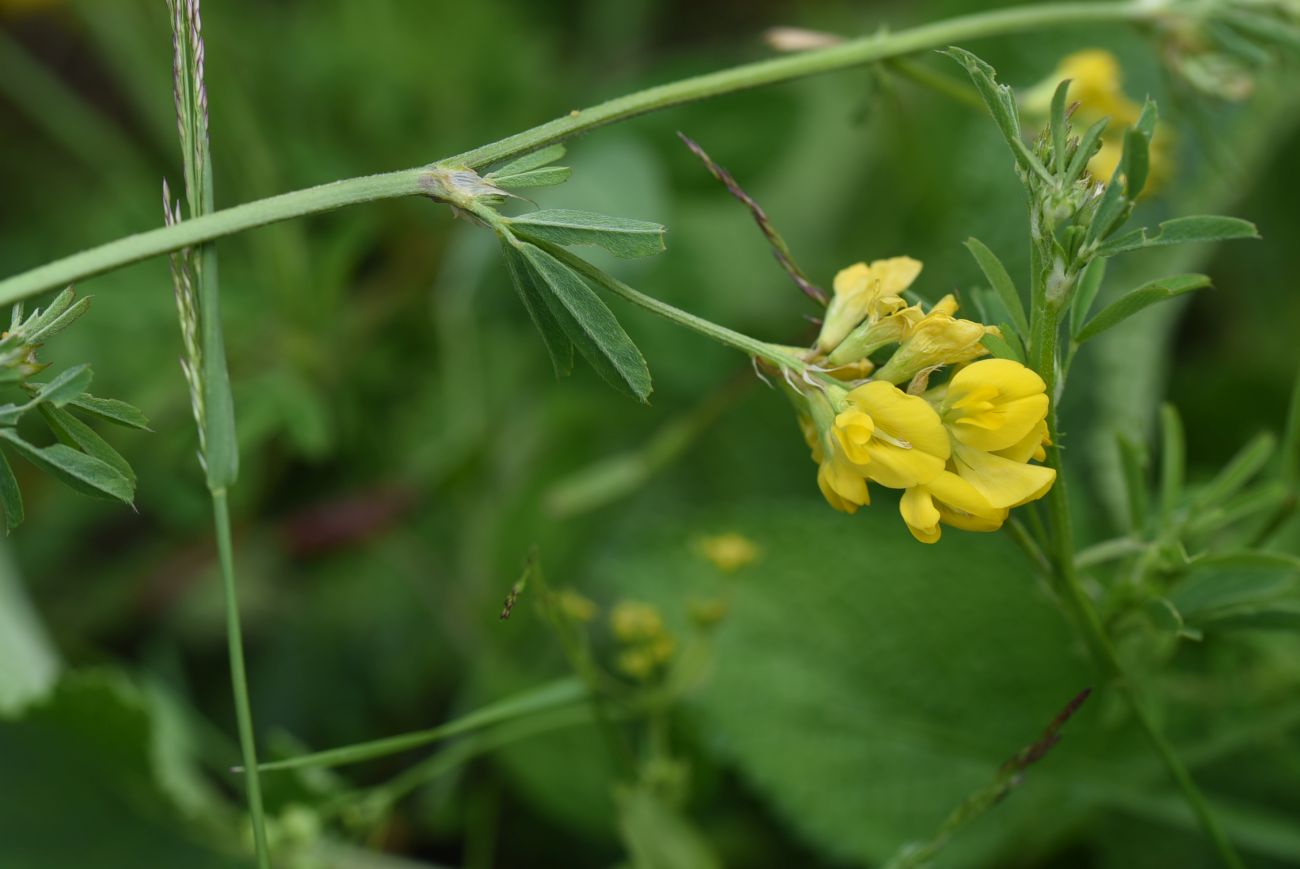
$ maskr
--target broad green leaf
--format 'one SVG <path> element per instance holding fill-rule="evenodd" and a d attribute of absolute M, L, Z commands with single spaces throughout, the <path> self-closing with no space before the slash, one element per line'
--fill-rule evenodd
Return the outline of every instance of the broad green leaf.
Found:
<path fill-rule="evenodd" d="M 85 494 L 117 500 L 129 504 L 133 502 L 134 484 L 119 471 L 102 460 L 85 454 L 62 444 L 57 444 L 47 447 L 38 447 L 21 438 L 13 428 L 0 428 L 0 438 L 8 442 L 16 452 L 29 462 L 73 488 Z"/>
<path fill-rule="evenodd" d="M 629 523 L 628 540 L 616 541 L 592 572 L 614 597 L 624 595 L 659 605 L 671 628 L 688 637 L 687 600 L 721 593 L 727 595 L 729 613 L 716 632 L 708 686 L 690 699 L 692 716 L 728 762 L 794 829 L 846 865 L 878 865 L 905 842 L 925 839 L 944 823 L 952 807 L 989 782 L 1010 754 L 1041 736 L 1044 725 L 1080 690 L 1096 683 L 1060 613 L 1033 591 L 1032 570 L 1004 536 L 946 531 L 938 544 L 924 547 L 909 535 L 883 490 L 875 504 L 848 518 L 819 501 L 708 502 L 694 515 Z M 1072 721 L 1049 758 L 1027 775 L 1021 791 L 954 838 L 945 857 L 955 866 L 1003 866 L 1054 841 L 1089 812 L 1084 782 L 1109 779 L 1096 764 L 1111 768 L 1148 756 L 1136 733 L 1101 729 L 1094 710 L 1114 699 L 1104 695 Z M 732 531 L 758 543 L 763 555 L 730 582 L 693 550 L 692 541 L 704 528 Z M 1136 787 L 1158 769 L 1153 763 L 1147 772 L 1123 780 Z M 808 462 L 809 489 L 816 468 Z"/>
<path fill-rule="evenodd" d="M 49 382 L 39 385 L 32 402 L 46 403 L 61 407 L 85 391 L 93 378 L 93 373 L 88 365 L 82 364 L 66 370 Z"/>
<path fill-rule="evenodd" d="M 1029 331 L 1028 321 L 1020 295 L 1011 277 L 999 258 L 977 238 L 971 237 L 964 244 L 974 257 L 991 286 L 997 293 L 1021 336 L 1028 336 Z"/>
<path fill-rule="evenodd" d="M 1213 242 L 1227 240 L 1260 238 L 1254 223 L 1237 218 L 1222 216 L 1187 216 L 1161 222 L 1154 232 L 1149 228 L 1138 229 L 1118 237 L 1100 246 L 1096 252 L 1098 256 L 1112 256 L 1137 249 L 1197 242 Z"/>
<path fill-rule="evenodd" d="M 1081 329 L 1075 340 L 1081 344 L 1152 305 L 1210 285 L 1210 280 L 1206 275 L 1186 274 L 1152 281 L 1135 289 L 1104 308 Z"/>
<path fill-rule="evenodd" d="M 112 423 L 140 430 L 149 431 L 149 421 L 142 412 L 130 404 L 114 399 L 101 399 L 85 392 L 68 402 L 70 406 Z"/>
<path fill-rule="evenodd" d="M 58 654 L 47 634 L 45 627 L 24 588 L 10 551 L 0 549 L 0 720 L 12 717 L 34 702 L 45 696 L 54 686 L 60 667 Z M 16 785 L 6 769 L 6 789 Z M 5 852 L 0 842 L 0 859 Z"/>
<path fill-rule="evenodd" d="M 21 524 L 25 517 L 24 506 L 20 489 L 17 480 L 4 452 L 0 449 L 0 505 L 3 509 L 6 529 L 8 533 Z"/>
<path fill-rule="evenodd" d="M 91 428 L 64 408 L 48 404 L 42 404 L 39 409 L 44 420 L 58 439 L 65 444 L 102 461 L 116 469 L 134 485 L 136 481 L 136 475 L 126 459 Z"/>
<path fill-rule="evenodd" d="M 501 246 L 514 287 L 542 338 L 553 365 L 557 378 L 571 374 L 573 363 L 573 344 L 552 312 L 546 298 L 550 291 L 538 279 L 527 259 L 507 239 L 502 239 Z"/>
<path fill-rule="evenodd" d="M 572 169 L 568 167 L 544 167 L 535 170 L 507 176 L 497 177 L 492 177 L 491 181 L 498 187 L 505 189 L 520 189 L 556 185 L 564 182 L 572 175 Z"/>
<path fill-rule="evenodd" d="M 534 245 L 524 242 L 517 246 L 531 266 L 534 273 L 550 290 L 545 297 L 552 313 L 578 350 L 607 382 L 643 402 L 647 400 L 652 390 L 649 370 L 640 352 L 609 309 L 579 275 L 550 254 Z"/>
<path fill-rule="evenodd" d="M 1087 316 L 1090 312 L 1104 279 L 1107 261 L 1105 258 L 1099 257 L 1092 260 L 1085 271 L 1071 301 L 1070 322 L 1070 334 L 1075 337 L 1081 329 Z"/>
<path fill-rule="evenodd" d="M 518 175 L 554 162 L 562 158 L 566 152 L 565 145 L 556 143 L 531 152 L 492 170 L 486 177 L 496 183 L 496 179 L 512 175 Z"/>
<path fill-rule="evenodd" d="M 558 209 L 533 212 L 508 220 L 511 230 L 522 236 L 563 246 L 580 245 L 596 245 L 621 258 L 633 258 L 657 254 L 665 250 L 664 238 L 665 228 L 659 224 L 574 210 Z"/>

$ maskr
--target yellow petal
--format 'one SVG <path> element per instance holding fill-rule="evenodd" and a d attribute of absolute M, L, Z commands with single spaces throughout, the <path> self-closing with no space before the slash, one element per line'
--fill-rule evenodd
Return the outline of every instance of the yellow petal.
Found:
<path fill-rule="evenodd" d="M 1046 493 L 1055 480 L 1055 470 L 1041 466 L 1014 462 L 1003 457 L 959 444 L 954 448 L 953 459 L 959 476 L 974 487 L 995 508 L 1010 508 L 1036 499 Z"/>
<path fill-rule="evenodd" d="M 1008 448 L 996 451 L 998 455 L 1016 462 L 1024 463 L 1034 459 L 1040 461 L 1044 461 L 1046 457 L 1042 446 L 1048 441 L 1048 432 L 1046 423 L 1044 419 L 1028 432 L 1022 440 Z"/>
<path fill-rule="evenodd" d="M 823 461 L 819 467 L 817 481 L 823 496 L 834 509 L 850 514 L 855 513 L 858 508 L 869 503 L 869 495 L 866 480 L 844 461 L 834 460 Z"/>
<path fill-rule="evenodd" d="M 865 262 L 858 262 L 838 272 L 833 280 L 833 291 L 836 296 L 856 296 L 866 291 L 871 277 L 871 269 Z"/>
<path fill-rule="evenodd" d="M 885 486 L 903 488 L 925 483 L 941 473 L 950 452 L 949 440 L 937 413 L 923 398 L 906 394 L 891 384 L 881 381 L 872 381 L 850 392 L 847 399 L 853 406 L 871 417 L 875 427 L 871 440 L 867 446 L 870 462 L 865 469 L 867 476 Z"/>
<path fill-rule="evenodd" d="M 833 432 L 845 456 L 855 464 L 864 465 L 872 461 L 868 448 L 873 436 L 875 426 L 872 417 L 856 407 L 850 407 L 836 416 Z"/>
<path fill-rule="evenodd" d="M 1048 400 L 1043 379 L 1019 362 L 1003 359 L 986 359 L 968 365 L 954 375 L 949 385 L 944 402 L 944 417 L 954 437 L 968 446 L 991 452 L 1007 449 L 1019 444 L 1045 419 L 1048 409 Z"/>
<path fill-rule="evenodd" d="M 879 282 L 879 296 L 900 296 L 915 280 L 921 271 L 923 266 L 921 262 L 905 255 L 891 258 L 873 261 L 870 266 L 871 277 Z"/>
<path fill-rule="evenodd" d="M 900 500 L 900 512 L 912 535 L 920 542 L 929 543 L 936 542 L 940 537 L 940 512 L 935 506 L 928 490 L 922 486 L 915 486 L 905 490 Z"/>

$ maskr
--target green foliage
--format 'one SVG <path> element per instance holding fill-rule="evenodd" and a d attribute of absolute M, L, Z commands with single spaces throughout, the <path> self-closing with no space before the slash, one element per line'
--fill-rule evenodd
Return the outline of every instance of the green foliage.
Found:
<path fill-rule="evenodd" d="M 1210 286 L 1210 278 L 1204 275 L 1188 274 L 1155 280 L 1136 288 L 1104 308 L 1083 325 L 1073 339 L 1078 343 L 1083 343 L 1122 322 L 1129 317 L 1156 303 L 1174 298 L 1180 295 Z"/>
<path fill-rule="evenodd" d="M 654 255 L 665 250 L 664 238 L 665 228 L 659 224 L 567 209 L 539 210 L 506 221 L 513 232 L 527 238 L 564 246 L 577 245 L 596 245 L 620 258 L 633 258 Z"/>
<path fill-rule="evenodd" d="M 1020 295 L 1010 275 L 1001 261 L 984 243 L 973 237 L 964 242 L 1010 316 L 1020 336 L 1029 335 L 1029 324 Z"/>

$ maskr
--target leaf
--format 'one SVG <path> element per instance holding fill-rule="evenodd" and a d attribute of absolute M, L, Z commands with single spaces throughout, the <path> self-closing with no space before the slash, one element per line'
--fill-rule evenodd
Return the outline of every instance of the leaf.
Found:
<path fill-rule="evenodd" d="M 1147 478 L 1149 464 L 1146 452 L 1138 441 L 1120 432 L 1117 436 L 1117 447 L 1119 452 L 1128 509 L 1128 529 L 1141 532 L 1145 527 L 1149 509 Z"/>
<path fill-rule="evenodd" d="M 501 244 L 513 285 L 543 340 L 557 377 L 563 377 L 572 373 L 573 359 L 573 344 L 550 309 L 545 297 L 549 292 L 544 284 L 539 284 L 531 265 L 519 250 L 503 237 Z"/>
<path fill-rule="evenodd" d="M 1064 169 L 1067 143 L 1068 129 L 1066 116 L 1067 96 L 1071 81 L 1067 79 L 1061 81 L 1054 92 L 1051 103 L 1050 114 L 1050 128 L 1053 147 L 1053 155 L 1056 173 L 1060 174 Z"/>
<path fill-rule="evenodd" d="M 1029 335 L 1029 325 L 1020 295 L 1011 277 L 1000 259 L 985 245 L 978 238 L 970 237 L 964 244 L 973 256 L 1010 315 L 1016 328 L 1022 337 Z"/>
<path fill-rule="evenodd" d="M 556 185 L 564 182 L 572 175 L 572 169 L 568 167 L 544 167 L 530 171 L 512 175 L 492 178 L 492 183 L 503 189 L 520 189 Z"/>
<path fill-rule="evenodd" d="M 1097 257 L 1090 262 L 1083 275 L 1071 301 L 1070 320 L 1070 334 L 1076 337 L 1092 307 L 1104 279 L 1107 261 L 1105 258 Z"/>
<path fill-rule="evenodd" d="M 995 358 L 1014 360 L 1023 364 L 1025 360 L 1022 354 L 1004 338 L 990 332 L 982 337 L 981 342 Z"/>
<path fill-rule="evenodd" d="M 1122 160 L 1124 171 L 1125 195 L 1131 201 L 1135 201 L 1145 186 L 1149 172 L 1149 149 L 1157 118 L 1155 103 L 1148 99 L 1145 104 L 1134 126 L 1125 131 Z"/>
<path fill-rule="evenodd" d="M 1197 242 L 1213 242 L 1238 239 L 1259 239 L 1258 230 L 1253 223 L 1237 218 L 1222 216 L 1187 216 L 1161 222 L 1154 233 L 1148 228 L 1139 229 L 1116 238 L 1100 246 L 1095 255 L 1107 257 L 1137 249 Z"/>
<path fill-rule="evenodd" d="M 1149 306 L 1210 285 L 1210 280 L 1207 276 L 1198 274 L 1186 274 L 1155 280 L 1143 285 L 1123 296 L 1103 309 L 1085 325 L 1074 339 L 1080 344 L 1095 337 Z"/>
<path fill-rule="evenodd" d="M 685 600 L 726 593 L 730 612 L 714 636 L 707 689 L 690 694 L 692 718 L 759 796 L 838 865 L 878 865 L 906 841 L 927 838 L 967 795 L 987 785 L 1014 746 L 1030 744 L 1060 707 L 1096 677 L 1075 650 L 1064 619 L 1049 602 L 1030 593 L 1031 570 L 1003 535 L 963 534 L 950 528 L 936 546 L 924 546 L 912 540 L 883 491 L 873 508 L 842 517 L 820 501 L 765 500 L 738 505 L 733 497 L 701 504 L 695 513 L 668 518 L 656 509 L 627 517 L 627 538 L 612 541 L 604 559 L 591 569 L 613 596 L 626 595 L 659 605 L 671 629 L 689 637 Z M 1070 724 L 1061 744 L 1025 781 L 1023 794 L 1002 803 L 950 844 L 947 866 L 1005 866 L 1055 840 L 1089 812 L 1079 779 L 1096 779 L 1098 762 L 1122 765 L 1147 751 L 1135 734 L 1102 727 L 1087 707 Z M 745 569 L 743 582 L 728 582 L 690 546 L 702 528 L 724 528 L 759 542 L 765 555 Z"/>
<path fill-rule="evenodd" d="M 1160 480 L 1161 502 L 1161 512 L 1166 522 L 1169 521 L 1182 498 L 1186 463 L 1186 443 L 1183 424 L 1176 408 L 1171 403 L 1164 403 L 1160 410 L 1161 452 L 1161 471 Z"/>
<path fill-rule="evenodd" d="M 54 685 L 60 668 L 59 658 L 42 621 L 26 593 L 9 550 L 0 551 L 0 720 L 16 715 L 29 705 L 47 695 Z M 6 769 L 6 788 L 14 787 Z"/>
<path fill-rule="evenodd" d="M 42 404 L 39 409 L 48 426 L 58 439 L 63 443 L 102 461 L 116 469 L 134 485 L 136 481 L 136 475 L 125 458 L 92 429 L 65 409 L 49 404 Z"/>
<path fill-rule="evenodd" d="M 492 170 L 485 178 L 490 179 L 497 179 L 505 176 L 518 175 L 559 160 L 565 155 L 566 151 L 564 144 L 556 143 L 531 152 Z"/>
<path fill-rule="evenodd" d="M 1053 183 L 1052 177 L 1026 145 L 1020 136 L 1019 111 L 1017 101 L 1010 87 L 997 83 L 995 69 L 971 52 L 952 46 L 942 52 L 963 65 L 1020 166 L 1028 173 L 1036 175 L 1049 183 Z"/>
<path fill-rule="evenodd" d="M 9 443 L 23 458 L 76 490 L 89 495 L 117 500 L 129 504 L 133 502 L 134 484 L 118 470 L 101 460 L 77 451 L 63 444 L 57 444 L 47 447 L 37 447 L 22 439 L 13 428 L 0 428 L 0 437 Z"/>
<path fill-rule="evenodd" d="M 1197 493 L 1195 503 L 1202 508 L 1217 505 L 1233 496 L 1262 470 L 1274 453 L 1276 446 L 1276 439 L 1270 432 L 1262 432 L 1242 447 L 1238 452 L 1219 472 L 1214 479 Z"/>
<path fill-rule="evenodd" d="M 539 211 L 509 219 L 509 226 L 519 235 L 563 246 L 580 245 L 596 245 L 621 258 L 633 258 L 657 254 L 665 250 L 664 237 L 665 229 L 661 224 L 603 215 L 592 212 L 558 209 Z"/>
<path fill-rule="evenodd" d="M 0 450 L 0 504 L 3 508 L 6 528 L 6 533 L 10 532 L 24 521 L 25 515 L 21 491 L 13 471 L 4 453 Z"/>
<path fill-rule="evenodd" d="M 55 309 L 54 305 L 49 309 L 36 318 L 36 322 L 24 329 L 22 340 L 27 343 L 40 343 L 64 330 L 86 312 L 91 302 L 91 297 L 85 297 L 63 310 L 56 316 L 51 316 L 50 311 Z M 72 293 L 70 289 L 63 292 Z"/>
<path fill-rule="evenodd" d="M 46 384 L 39 384 L 31 403 L 49 403 L 59 408 L 85 391 L 93 378 L 93 373 L 88 365 L 82 364 L 66 370 Z"/>
<path fill-rule="evenodd" d="M 134 406 L 118 400 L 98 398 L 86 392 L 70 400 L 69 405 L 106 421 L 139 430 L 150 431 L 149 422 L 146 416 Z"/>
<path fill-rule="evenodd" d="M 652 390 L 651 377 L 644 358 L 608 308 L 578 274 L 548 253 L 533 245 L 525 242 L 517 246 L 531 266 L 534 273 L 550 290 L 545 297 L 551 312 L 579 351 L 609 384 L 645 403 Z"/>
<path fill-rule="evenodd" d="M 1065 174 L 1065 182 L 1072 183 L 1078 179 L 1087 166 L 1088 162 L 1097 151 L 1102 134 L 1110 122 L 1108 117 L 1103 117 L 1091 125 L 1081 137 Z"/>

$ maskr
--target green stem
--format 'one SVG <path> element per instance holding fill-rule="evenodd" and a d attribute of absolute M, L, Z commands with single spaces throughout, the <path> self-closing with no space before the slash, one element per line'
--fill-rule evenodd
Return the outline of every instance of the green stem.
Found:
<path fill-rule="evenodd" d="M 892 33 L 884 32 L 813 51 L 765 60 L 646 89 L 562 117 L 520 133 L 440 161 L 439 165 L 477 168 L 638 115 L 707 98 L 880 61 L 967 40 L 1063 25 L 1150 21 L 1171 13 L 1162 3 L 1140 2 L 1075 3 L 1014 7 L 971 14 Z M 138 261 L 262 225 L 363 202 L 423 193 L 421 180 L 427 166 L 412 169 L 338 181 L 229 208 L 166 227 L 129 236 L 0 281 L 1 306 Z"/>
<path fill-rule="evenodd" d="M 1061 458 L 1059 430 L 1054 402 L 1047 417 L 1051 445 L 1047 447 L 1047 464 L 1056 471 L 1057 478 L 1047 497 L 1051 542 L 1051 553 L 1059 594 L 1066 603 L 1083 633 L 1093 659 L 1123 695 L 1148 739 L 1162 760 L 1226 866 L 1240 869 L 1243 865 L 1222 827 L 1184 765 L 1164 735 L 1137 687 L 1125 671 L 1113 642 L 1102 623 L 1093 602 L 1082 588 L 1075 564 L 1075 553 L 1068 497 Z M 1042 307 L 1042 320 L 1036 324 L 1034 362 L 1051 395 L 1055 387 L 1057 346 L 1060 308 L 1047 304 Z"/>
<path fill-rule="evenodd" d="M 211 493 L 217 544 L 223 583 L 227 618 L 227 637 L 234 698 L 242 759 L 246 775 L 246 790 L 252 822 L 259 869 L 270 869 L 270 864 L 262 799 L 243 650 L 242 634 L 235 583 L 232 541 L 227 497 L 224 489 L 215 489 Z"/>

